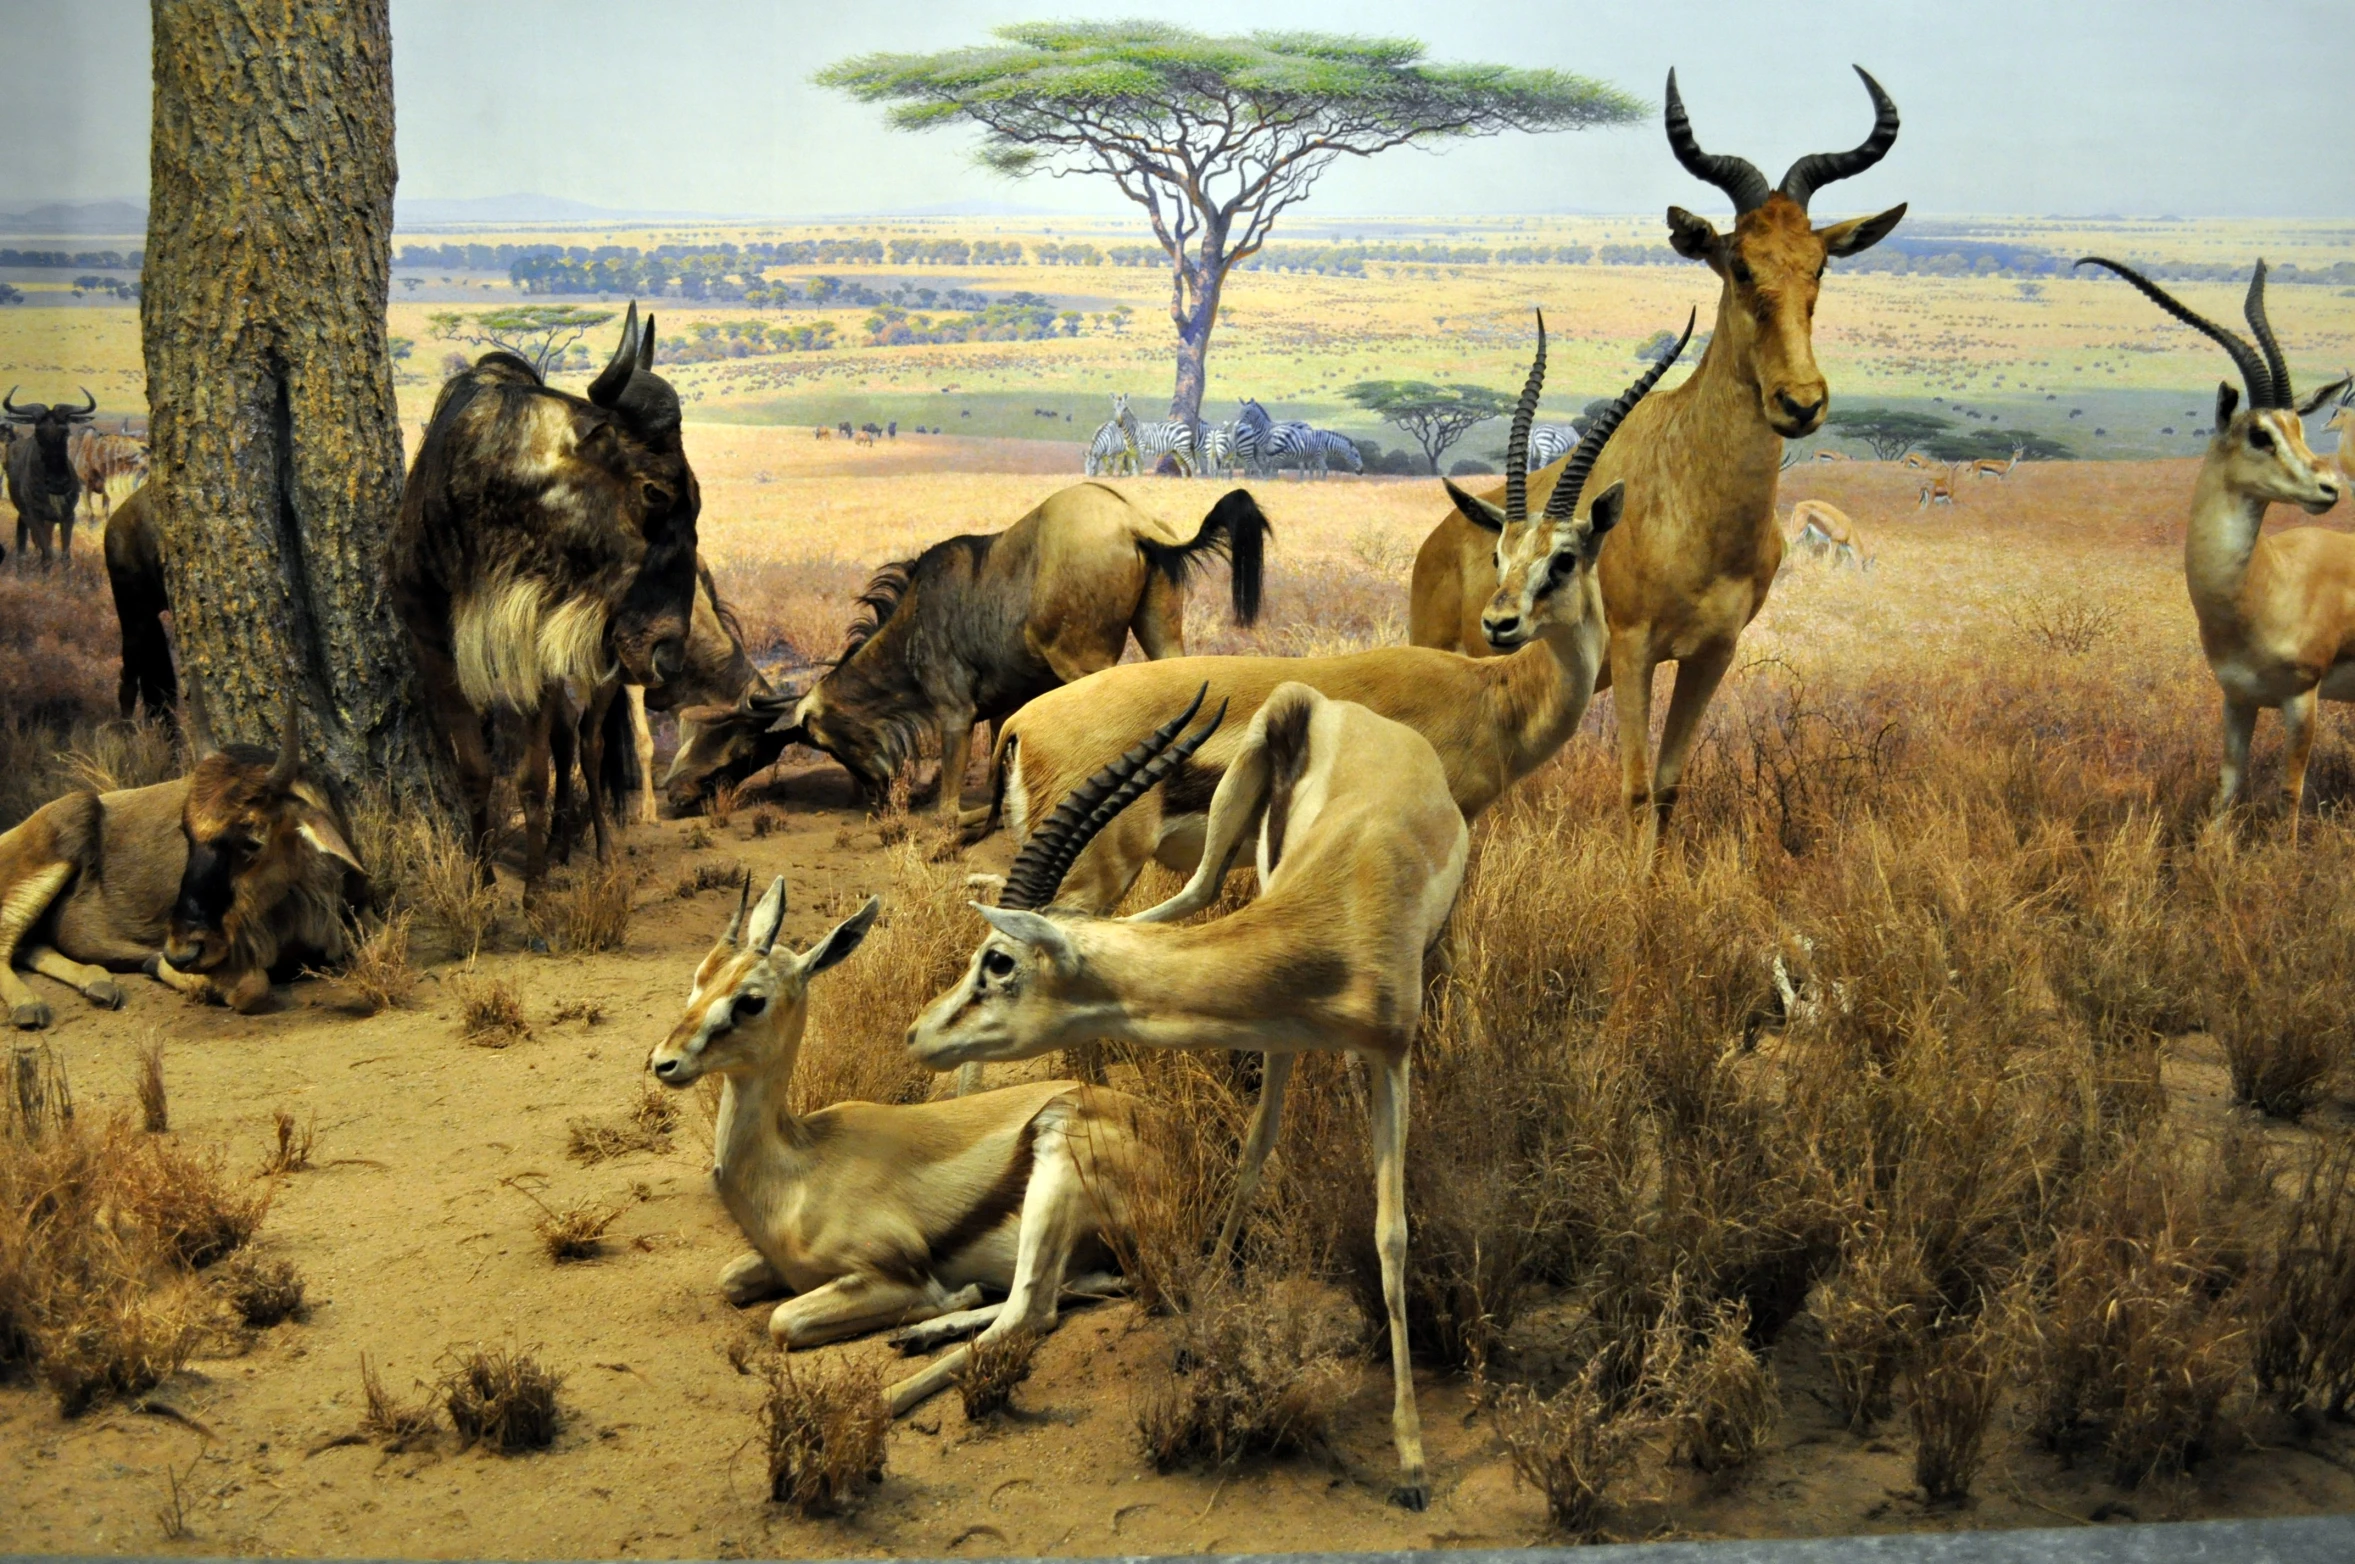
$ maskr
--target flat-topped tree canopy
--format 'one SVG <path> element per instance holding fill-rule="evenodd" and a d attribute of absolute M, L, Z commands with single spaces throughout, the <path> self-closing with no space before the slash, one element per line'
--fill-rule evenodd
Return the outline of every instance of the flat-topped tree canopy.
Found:
<path fill-rule="evenodd" d="M 819 71 L 815 81 L 891 107 L 890 124 L 909 131 L 970 124 L 984 131 L 979 161 L 1003 175 L 1104 176 L 1145 210 L 1173 266 L 1171 313 L 1180 341 L 1172 417 L 1198 422 L 1208 341 L 1226 271 L 1262 248 L 1279 213 L 1308 194 L 1318 177 L 1342 155 L 1369 156 L 1395 147 L 1518 131 L 1543 132 L 1631 122 L 1648 112 L 1648 105 L 1608 84 L 1562 71 L 1428 62 L 1420 42 L 1285 31 L 1216 38 L 1155 20 L 1018 24 L 994 29 L 995 44 L 931 54 L 870 54 Z"/>

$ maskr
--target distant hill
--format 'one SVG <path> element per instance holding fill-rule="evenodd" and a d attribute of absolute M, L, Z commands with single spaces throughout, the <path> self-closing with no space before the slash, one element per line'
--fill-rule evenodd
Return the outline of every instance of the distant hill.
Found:
<path fill-rule="evenodd" d="M 148 214 L 145 204 L 126 200 L 106 200 L 86 203 L 46 203 L 15 211 L 0 211 L 0 233 L 117 236 L 145 234 Z"/>
<path fill-rule="evenodd" d="M 520 192 L 496 196 L 469 198 L 395 198 L 395 230 L 408 231 L 434 227 L 558 223 L 594 224 L 636 220 L 709 218 L 716 214 L 681 211 L 655 211 L 611 208 L 537 193 Z"/>

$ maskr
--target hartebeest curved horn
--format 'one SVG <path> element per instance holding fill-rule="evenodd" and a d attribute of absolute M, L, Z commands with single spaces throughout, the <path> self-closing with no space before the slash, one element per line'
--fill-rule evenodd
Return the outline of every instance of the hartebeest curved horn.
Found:
<path fill-rule="evenodd" d="M 2244 304 L 2244 311 L 2266 363 L 2275 398 L 2274 406 L 2289 407 L 2295 398 L 2289 368 L 2269 322 L 2265 301 L 2266 263 L 2261 257 L 2256 263 Z"/>
<path fill-rule="evenodd" d="M 14 390 L 18 388 L 12 385 L 5 397 L 0 399 L 0 410 L 4 410 L 12 421 L 25 422 L 35 421 L 47 411 L 46 404 L 33 403 L 20 407 L 13 400 Z"/>
<path fill-rule="evenodd" d="M 94 416 L 98 406 L 97 400 L 85 386 L 80 388 L 86 400 L 86 408 L 68 413 L 70 421 L 79 422 L 88 421 Z"/>
<path fill-rule="evenodd" d="M 1680 164 L 1697 177 L 1722 189 L 1734 202 L 1737 216 L 1762 206 L 1772 193 L 1762 173 L 1753 164 L 1738 156 L 1705 153 L 1697 143 L 1678 89 L 1675 71 L 1671 68 L 1667 81 L 1664 116 L 1667 139 Z"/>
<path fill-rule="evenodd" d="M 1546 335 L 1541 309 L 1536 311 L 1537 341 L 1533 362 L 1511 420 L 1505 456 L 1506 478 L 1506 514 L 1509 522 L 1518 523 L 1526 519 L 1527 458 L 1529 434 L 1542 389 L 1546 364 Z"/>
<path fill-rule="evenodd" d="M 1072 790 L 1036 834 L 1026 843 L 1009 870 L 997 904 L 1007 909 L 1034 910 L 1050 904 L 1068 869 L 1096 834 L 1126 807 L 1198 750 L 1219 729 L 1228 708 L 1225 701 L 1205 726 L 1181 741 L 1177 736 L 1206 700 L 1208 684 L 1204 681 L 1187 709 Z"/>
<path fill-rule="evenodd" d="M 1543 513 L 1550 523 L 1570 520 L 1585 483 L 1600 452 L 1618 426 L 1681 355 L 1691 338 L 1697 319 L 1697 310 L 1689 314 L 1686 328 L 1672 350 L 1657 361 L 1590 422 L 1558 478 Z"/>
<path fill-rule="evenodd" d="M 612 408 L 635 371 L 639 350 L 638 341 L 639 327 L 635 300 L 629 305 L 619 341 L 607 364 L 587 389 L 586 398 L 597 406 Z"/>
<path fill-rule="evenodd" d="M 2096 265 L 2118 274 L 2174 318 L 2210 337 L 2226 350 L 2240 370 L 2253 407 L 2261 408 L 2285 405 L 2275 400 L 2269 368 L 2254 348 L 2235 333 L 2199 315 L 2148 278 L 2120 262 L 2097 256 L 2086 256 L 2075 262 L 2074 266 Z"/>
<path fill-rule="evenodd" d="M 1875 79 L 1859 65 L 1852 67 L 1863 82 L 1875 106 L 1875 125 L 1865 141 L 1847 152 L 1808 154 L 1793 162 L 1778 187 L 1780 193 L 1806 211 L 1811 194 L 1824 185 L 1862 173 L 1881 161 L 1898 137 L 1899 117 L 1896 105 Z"/>
<path fill-rule="evenodd" d="M 290 694 L 287 698 L 279 758 L 269 776 L 268 786 L 275 791 L 284 790 L 293 782 L 301 760 L 301 710 L 298 696 Z"/>

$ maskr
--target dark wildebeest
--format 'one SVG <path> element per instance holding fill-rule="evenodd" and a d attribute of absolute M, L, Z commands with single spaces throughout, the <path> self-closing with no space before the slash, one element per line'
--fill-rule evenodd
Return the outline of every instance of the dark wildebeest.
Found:
<path fill-rule="evenodd" d="M 187 778 L 103 795 L 77 791 L 52 802 L 0 837 L 0 993 L 17 1028 L 46 1027 L 52 1012 L 13 971 L 19 966 L 73 986 L 94 1003 L 113 1009 L 125 996 L 110 974 L 140 969 L 179 991 L 251 1011 L 267 1000 L 271 979 L 344 956 L 348 914 L 368 900 L 365 874 L 349 844 L 348 818 L 334 787 L 303 764 L 297 722 L 290 710 L 280 751 L 238 744 L 204 758 Z"/>
<path fill-rule="evenodd" d="M 550 721 L 547 690 L 568 680 L 593 688 L 617 666 L 625 681 L 658 687 L 682 668 L 694 596 L 699 489 L 681 443 L 678 395 L 653 369 L 653 317 L 642 326 L 632 303 L 615 353 L 582 399 L 549 388 L 526 361 L 505 352 L 491 352 L 444 386 L 407 481 L 390 548 L 391 598 L 411 637 L 431 719 L 454 764 L 470 813 L 472 840 L 484 878 L 491 875 L 493 768 L 482 724 L 498 707 Z M 526 890 L 534 891 L 545 875 L 546 823 L 545 786 L 527 785 Z"/>
<path fill-rule="evenodd" d="M 847 767 L 870 800 L 881 800 L 927 730 L 937 735 L 943 759 L 936 809 L 955 818 L 975 721 L 1000 721 L 1040 694 L 1117 662 L 1131 630 L 1149 659 L 1184 655 L 1183 620 L 1188 574 L 1209 555 L 1225 555 L 1231 564 L 1231 606 L 1237 624 L 1252 624 L 1258 609 L 1267 521 L 1248 491 L 1236 488 L 1218 501 L 1189 541 L 1103 483 L 1085 483 L 1062 490 L 1000 534 L 956 536 L 879 572 L 860 599 L 868 614 L 853 626 L 843 657 L 799 701 L 781 737 L 822 750 Z M 698 727 L 696 746 L 714 757 L 725 755 L 743 729 L 774 711 L 748 698 L 735 720 Z M 680 797 L 682 773 L 674 768 L 672 797 Z"/>
<path fill-rule="evenodd" d="M 28 436 L 13 440 L 7 455 L 9 495 L 18 513 L 17 542 L 20 569 L 25 563 L 28 540 L 38 549 L 44 569 L 50 565 L 52 533 L 61 535 L 61 551 L 70 565 L 71 539 L 82 488 L 67 447 L 74 426 L 95 416 L 96 399 L 83 387 L 88 406 L 80 411 L 62 405 L 14 404 L 14 386 L 0 402 L 11 424 L 29 426 Z"/>
<path fill-rule="evenodd" d="M 122 716 L 129 720 L 142 704 L 151 718 L 171 714 L 177 699 L 177 684 L 171 649 L 160 618 L 169 608 L 157 541 L 150 514 L 150 489 L 143 485 L 110 514 L 103 537 L 105 563 L 120 625 L 122 653 L 117 699 Z"/>

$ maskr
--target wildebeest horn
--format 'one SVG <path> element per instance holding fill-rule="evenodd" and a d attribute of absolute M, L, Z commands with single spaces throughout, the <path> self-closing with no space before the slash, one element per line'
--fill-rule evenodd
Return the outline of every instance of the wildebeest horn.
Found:
<path fill-rule="evenodd" d="M 1664 117 L 1667 139 L 1680 164 L 1697 177 L 1720 188 L 1733 199 L 1737 216 L 1762 206 L 1772 193 L 1762 173 L 1752 164 L 1739 156 L 1708 154 L 1699 147 L 1678 90 L 1675 71 L 1671 68 L 1667 82 Z"/>
<path fill-rule="evenodd" d="M 612 408 L 635 369 L 638 355 L 638 317 L 634 299 L 629 306 L 618 344 L 608 363 L 587 389 L 587 399 L 597 406 Z"/>
<path fill-rule="evenodd" d="M 1541 310 L 1536 311 L 1537 341 L 1535 353 L 1521 396 L 1512 416 L 1505 456 L 1506 497 L 1505 504 L 1508 523 L 1519 523 L 1526 519 L 1527 458 L 1529 434 L 1544 382 L 1546 359 L 1546 335 Z"/>
<path fill-rule="evenodd" d="M 1689 314 L 1687 326 L 1672 351 L 1660 358 L 1603 411 L 1592 419 L 1557 480 L 1544 511 L 1545 520 L 1556 522 L 1571 519 L 1584 485 L 1604 445 L 1626 416 L 1677 360 L 1689 342 L 1697 320 L 1697 310 Z"/>
<path fill-rule="evenodd" d="M 650 310 L 642 326 L 638 345 L 635 368 L 644 371 L 652 371 L 655 340 L 655 318 Z"/>
<path fill-rule="evenodd" d="M 782 718 L 765 730 L 766 734 L 780 738 L 782 744 L 798 744 L 808 747 L 817 747 L 801 723 Z"/>
<path fill-rule="evenodd" d="M 301 760 L 301 731 L 299 698 L 291 694 L 287 698 L 280 755 L 270 775 L 269 786 L 274 790 L 284 790 L 293 780 Z"/>
<path fill-rule="evenodd" d="M 0 410 L 4 410 L 14 421 L 30 422 L 38 419 L 47 409 L 45 404 L 34 403 L 20 407 L 14 403 L 13 397 L 16 387 L 12 386 L 4 398 L 0 398 Z"/>
<path fill-rule="evenodd" d="M 1021 850 L 1007 874 L 998 905 L 1012 909 L 1034 910 L 1050 904 L 1068 869 L 1096 834 L 1125 808 L 1198 750 L 1219 729 L 1227 710 L 1226 700 L 1203 728 L 1179 741 L 1177 736 L 1205 701 L 1208 687 L 1204 681 L 1187 709 L 1075 788 Z"/>
<path fill-rule="evenodd" d="M 2171 316 L 2210 337 L 2226 350 L 2241 372 L 2253 407 L 2260 408 L 2283 405 L 2274 399 L 2270 371 L 2258 352 L 2237 334 L 2201 316 L 2134 269 L 2116 261 L 2097 256 L 2087 256 L 2074 263 L 2077 267 L 2089 264 L 2100 266 L 2121 276 Z"/>
<path fill-rule="evenodd" d="M 1898 136 L 1899 122 L 1897 106 L 1875 79 L 1860 66 L 1853 66 L 1875 104 L 1875 125 L 1865 141 L 1847 152 L 1808 154 L 1794 162 L 1781 180 L 1779 191 L 1804 211 L 1813 192 L 1826 184 L 1864 172 L 1882 160 Z"/>
<path fill-rule="evenodd" d="M 2295 400 L 2290 372 L 2269 322 L 2265 300 L 2266 263 L 2261 257 L 2256 264 L 2244 305 L 2245 316 L 2251 326 L 2266 363 L 2275 398 L 2274 406 L 2287 407 Z"/>
<path fill-rule="evenodd" d="M 779 691 L 764 691 L 756 687 L 748 686 L 740 699 L 740 708 L 748 712 L 771 712 L 791 707 L 798 704 L 799 696 L 791 690 Z"/>
<path fill-rule="evenodd" d="M 95 415 L 98 404 L 96 399 L 84 385 L 82 389 L 87 406 L 82 410 L 70 413 L 69 417 L 75 422 L 87 421 Z"/>

